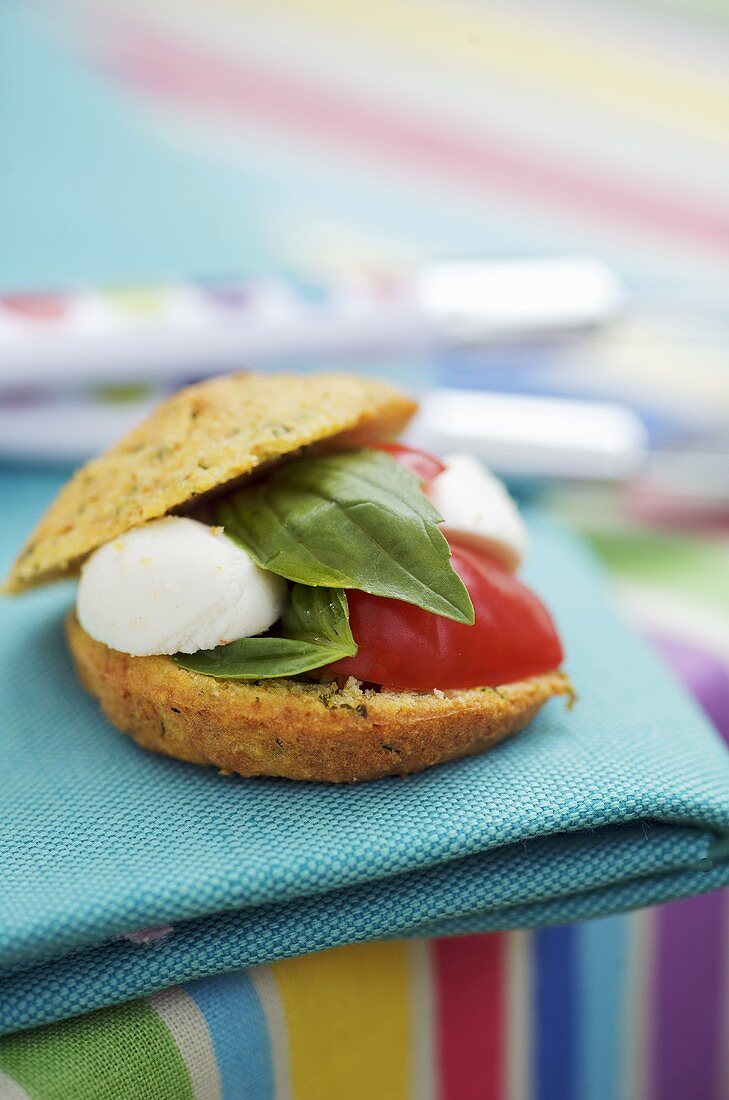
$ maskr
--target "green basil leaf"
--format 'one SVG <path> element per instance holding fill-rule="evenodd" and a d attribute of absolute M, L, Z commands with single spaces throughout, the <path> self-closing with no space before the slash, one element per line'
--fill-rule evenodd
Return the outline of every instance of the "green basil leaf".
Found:
<path fill-rule="evenodd" d="M 449 546 L 438 525 L 442 518 L 422 491 L 418 478 L 384 452 L 362 449 L 302 458 L 278 468 L 264 481 L 242 489 L 217 505 L 216 517 L 230 537 L 237 541 L 259 565 L 301 585 L 351 588 L 408 602 L 455 621 L 472 624 L 475 616 L 467 590 L 451 565 Z"/>
<path fill-rule="evenodd" d="M 292 676 L 315 669 L 347 656 L 355 656 L 357 649 L 349 625 L 346 595 L 341 590 L 292 585 L 278 634 L 241 639 L 212 649 L 191 654 L 177 654 L 172 658 L 180 667 L 217 678 L 251 680 Z"/>
<path fill-rule="evenodd" d="M 281 620 L 281 634 L 287 637 L 343 650 L 341 656 L 354 656 L 358 650 L 350 629 L 347 599 L 345 593 L 338 589 L 311 587 L 293 583 Z"/>

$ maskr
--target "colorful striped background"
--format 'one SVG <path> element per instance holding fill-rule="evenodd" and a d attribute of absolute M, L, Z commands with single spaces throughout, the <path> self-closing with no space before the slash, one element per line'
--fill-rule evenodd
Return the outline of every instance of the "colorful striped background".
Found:
<path fill-rule="evenodd" d="M 726 1031 L 726 985 L 717 948 L 729 913 L 706 898 L 576 926 L 438 940 L 358 945 L 239 973 L 198 981 L 132 1003 L 5 1038 L 0 1043 L 0 1096 L 5 1100 L 105 1100 L 140 1097 L 158 1100 L 343 1100 L 623 1100 L 722 1100 L 727 1094 L 721 1061 Z"/>
<path fill-rule="evenodd" d="M 708 306 L 724 302 L 729 285 L 729 39 L 724 8 L 715 0 L 648 5 L 544 2 L 527 7 L 448 0 L 377 0 L 361 4 L 322 0 L 130 0 L 124 5 L 67 1 L 86 16 L 61 28 L 135 104 L 138 127 L 166 149 L 193 151 L 182 173 L 158 155 L 137 194 L 123 159 L 141 172 L 125 130 L 89 115 L 95 95 L 82 95 L 65 115 L 84 119 L 95 150 L 107 129 L 114 143 L 101 151 L 135 199 L 109 214 L 108 198 L 119 194 L 73 134 L 74 157 L 53 159 L 58 122 L 50 96 L 38 147 L 38 169 L 2 179 L 11 193 L 16 179 L 32 216 L 8 222 L 3 276 L 9 290 L 73 279 L 164 276 L 224 255 L 244 271 L 256 246 L 270 266 L 288 264 L 313 274 L 343 264 L 453 252 L 591 250 L 613 261 L 638 290 L 659 294 L 671 287 Z M 716 893 L 646 911 L 570 927 L 452 939 L 356 946 L 208 980 L 0 1041 L 1 1100 L 164 1100 L 290 1097 L 323 1100 L 725 1100 L 729 1095 L 729 895 Z M 636 528 L 588 531 L 615 579 L 627 614 L 652 638 L 729 739 L 729 548 L 726 537 L 660 536 Z M 710 349 L 706 335 L 680 344 L 657 327 L 642 329 L 630 371 L 617 356 L 626 386 L 647 365 L 652 372 L 643 386 L 653 400 L 680 386 Z M 55 237 L 45 189 L 30 202 L 48 164 L 63 197 L 63 234 Z M 726 342 L 716 345 L 715 402 L 725 401 Z M 166 189 L 182 193 L 193 216 L 181 231 Z M 69 247 L 89 237 L 89 224 L 104 247 L 93 254 Z M 220 220 L 225 201 L 243 193 L 246 209 Z M 220 166 L 230 170 L 233 187 L 219 183 Z M 198 181 L 208 209 L 194 203 Z"/>
<path fill-rule="evenodd" d="M 365 186 L 377 213 L 383 187 L 401 203 L 410 191 L 417 212 L 425 197 L 440 206 L 439 224 L 451 205 L 451 246 L 462 248 L 468 236 L 457 231 L 458 218 L 480 228 L 472 242 L 477 247 L 532 238 L 533 246 L 591 247 L 634 264 L 655 281 L 685 283 L 687 274 L 719 278 L 729 246 L 729 205 L 725 183 L 729 166 L 729 37 L 707 22 L 652 17 L 636 5 L 577 4 L 548 0 L 523 12 L 499 1 L 475 4 L 457 0 L 378 0 L 365 4 L 319 0 L 174 0 L 132 0 L 123 7 L 93 4 L 88 36 L 92 53 L 107 72 L 143 96 L 152 120 L 208 156 L 244 161 L 254 147 L 258 162 L 289 157 L 302 187 L 309 191 L 311 172 L 333 172 L 338 191 L 350 191 L 357 175 L 363 188 L 359 207 L 348 207 L 367 232 L 374 229 Z M 406 220 L 386 225 L 392 244 L 412 236 Z M 415 234 L 438 248 L 437 230 L 431 222 Z M 335 224 L 338 201 L 332 190 L 329 215 Z M 320 182 L 313 202 L 329 199 Z"/>

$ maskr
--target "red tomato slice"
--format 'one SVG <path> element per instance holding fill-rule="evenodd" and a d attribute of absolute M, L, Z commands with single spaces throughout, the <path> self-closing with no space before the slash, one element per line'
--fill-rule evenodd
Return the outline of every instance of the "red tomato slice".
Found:
<path fill-rule="evenodd" d="M 415 474 L 423 483 L 428 481 L 445 470 L 444 464 L 438 459 L 423 451 L 394 443 L 388 444 L 383 443 L 374 445 L 374 449 L 378 449 L 387 452 L 402 465 Z"/>
<path fill-rule="evenodd" d="M 331 671 L 395 689 L 425 691 L 436 689 L 458 689 L 505 684 L 559 668 L 563 658 L 562 647 L 550 615 L 535 594 L 496 558 L 483 551 L 461 545 L 451 538 L 452 564 L 469 591 L 475 610 L 475 625 L 468 627 L 404 602 L 352 590 L 347 591 L 353 635 L 359 647 L 357 655 L 327 666 Z"/>

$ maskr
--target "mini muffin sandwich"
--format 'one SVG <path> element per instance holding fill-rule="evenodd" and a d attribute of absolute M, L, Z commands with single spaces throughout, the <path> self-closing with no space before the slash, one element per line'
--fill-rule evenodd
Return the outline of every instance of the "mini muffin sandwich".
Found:
<path fill-rule="evenodd" d="M 147 749 L 230 773 L 347 783 L 411 772 L 486 749 L 525 726 L 549 697 L 571 694 L 558 635 L 546 608 L 515 574 L 527 542 L 522 521 L 501 483 L 470 456 L 435 457 L 391 443 L 415 411 L 415 402 L 385 383 L 335 373 L 304 376 L 237 374 L 196 384 L 172 396 L 121 442 L 76 472 L 44 516 L 11 570 L 5 590 L 14 592 L 80 572 L 76 608 L 67 618 L 67 637 L 79 676 L 111 722 Z"/>

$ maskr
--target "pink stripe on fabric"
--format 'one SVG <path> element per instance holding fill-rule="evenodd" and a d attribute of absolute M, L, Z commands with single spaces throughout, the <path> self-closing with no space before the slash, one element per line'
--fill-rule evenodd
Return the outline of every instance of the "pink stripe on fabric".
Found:
<path fill-rule="evenodd" d="M 500 189 L 523 200 L 545 202 L 574 214 L 578 211 L 604 221 L 615 222 L 722 251 L 729 251 L 729 215 L 724 211 L 656 195 L 603 176 L 580 171 L 509 145 L 500 136 L 484 134 L 478 142 L 435 128 L 432 123 L 355 99 L 342 92 L 264 68 L 230 61 L 133 29 L 106 42 L 105 64 L 122 77 L 153 94 L 189 102 L 227 114 L 248 118 L 324 139 L 333 146 L 362 150 L 473 185 Z"/>
<path fill-rule="evenodd" d="M 505 1091 L 505 933 L 490 933 L 435 941 L 434 958 L 438 994 L 436 1009 L 440 1090 L 441 1100 L 503 1100 Z"/>

